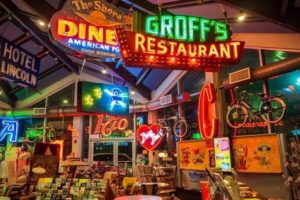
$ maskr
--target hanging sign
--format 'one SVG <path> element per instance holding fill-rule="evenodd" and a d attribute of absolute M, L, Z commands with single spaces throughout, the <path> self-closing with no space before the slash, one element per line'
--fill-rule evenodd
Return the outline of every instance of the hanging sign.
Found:
<path fill-rule="evenodd" d="M 218 129 L 218 119 L 215 118 L 215 110 L 216 92 L 213 84 L 211 83 L 206 83 L 202 88 L 199 95 L 198 106 L 198 118 L 199 128 L 203 138 L 205 139 L 208 138 L 212 138 L 217 135 Z"/>
<path fill-rule="evenodd" d="M 23 49 L 19 47 L 13 43 L 7 40 L 0 36 L 0 52 L 1 72 L 2 78 L 13 81 L 22 86 L 34 88 L 37 84 L 39 71 L 40 61 L 36 56 Z"/>
<path fill-rule="evenodd" d="M 50 21 L 50 30 L 51 36 L 55 44 L 61 47 L 68 48 L 65 50 L 69 50 L 96 57 L 104 57 L 115 58 L 120 57 L 119 49 L 116 34 L 113 26 L 123 24 L 125 23 L 125 17 L 124 13 L 114 6 L 105 1 L 97 0 L 68 0 L 65 4 L 62 10 L 59 11 L 53 15 Z"/>
<path fill-rule="evenodd" d="M 94 134 L 100 134 L 104 136 L 109 136 L 115 131 L 125 131 L 128 127 L 129 123 L 127 118 L 115 116 L 112 116 L 100 114 L 97 117 L 96 125 L 94 130 Z"/>
<path fill-rule="evenodd" d="M 98 83 L 86 82 L 80 82 L 79 89 L 79 109 L 84 112 L 89 112 L 104 113 L 114 115 L 129 115 L 129 98 L 128 87 L 121 85 L 114 85 Z"/>
<path fill-rule="evenodd" d="M 146 149 L 150 151 L 154 150 L 162 141 L 164 135 L 158 124 L 152 124 L 151 126 L 145 125 L 141 125 L 137 130 L 137 139 L 142 146 Z"/>
<path fill-rule="evenodd" d="M 6 137 L 6 136 L 11 138 L 8 140 L 11 142 L 17 142 L 18 136 L 18 129 L 19 125 L 18 121 L 12 120 L 3 120 L 2 119 L 1 124 L 2 129 L 0 131 L 0 142 L 3 142 Z"/>
<path fill-rule="evenodd" d="M 239 60 L 244 46 L 244 42 L 236 41 L 231 41 L 231 33 L 230 28 L 227 24 L 213 20 L 190 16 L 180 16 L 165 15 L 161 16 L 148 16 L 146 19 L 146 26 L 145 30 L 146 34 L 125 31 L 122 26 L 116 26 L 117 37 L 120 44 L 122 58 L 127 66 L 139 67 L 158 68 L 211 71 L 212 72 L 219 70 L 222 63 L 229 64 L 236 64 Z"/>

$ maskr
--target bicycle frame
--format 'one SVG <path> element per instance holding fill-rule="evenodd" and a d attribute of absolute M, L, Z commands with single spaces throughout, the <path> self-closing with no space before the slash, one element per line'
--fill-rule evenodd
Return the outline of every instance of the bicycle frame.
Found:
<path fill-rule="evenodd" d="M 256 108 L 246 100 L 243 100 L 237 103 L 240 104 L 246 107 L 249 113 L 249 119 L 251 120 L 255 117 L 253 116 L 258 116 L 259 114 L 259 109 L 261 105 L 263 102 L 261 99 L 258 106 L 258 108 Z"/>

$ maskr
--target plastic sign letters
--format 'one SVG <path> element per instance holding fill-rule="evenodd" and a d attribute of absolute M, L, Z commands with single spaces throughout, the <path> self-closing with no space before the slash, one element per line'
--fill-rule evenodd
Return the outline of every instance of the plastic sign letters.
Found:
<path fill-rule="evenodd" d="M 215 90 L 214 86 L 212 83 L 208 83 L 203 86 L 201 90 L 199 95 L 198 108 L 198 118 L 199 128 L 203 138 L 205 139 L 209 138 L 213 138 L 217 134 L 218 130 L 218 119 L 217 119 L 213 116 L 215 112 L 215 100 L 216 102 Z"/>
<path fill-rule="evenodd" d="M 141 125 L 137 130 L 137 138 L 140 144 L 146 149 L 150 151 L 155 149 L 161 142 L 164 136 L 158 124 L 153 124 L 149 127 L 148 125 Z"/>
<path fill-rule="evenodd" d="M 13 142 L 17 142 L 18 132 L 18 127 L 19 125 L 17 121 L 11 120 L 2 120 L 2 124 L 1 124 L 3 128 L 0 133 L 0 142 L 2 142 L 5 138 L 5 136 L 10 135 L 10 140 L 8 141 Z"/>
<path fill-rule="evenodd" d="M 226 41 L 230 39 L 231 35 L 230 27 L 225 23 L 214 20 L 191 16 L 184 16 L 176 15 L 177 16 L 168 15 L 156 16 L 147 16 L 146 19 L 145 32 L 152 35 L 159 37 L 172 39 L 189 42 L 205 42 Z"/>

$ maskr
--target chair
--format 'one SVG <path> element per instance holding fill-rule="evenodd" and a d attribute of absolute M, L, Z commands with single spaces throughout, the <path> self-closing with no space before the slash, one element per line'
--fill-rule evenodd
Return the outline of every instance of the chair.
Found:
<path fill-rule="evenodd" d="M 105 179 L 109 181 L 115 177 L 117 176 L 117 172 L 110 171 L 106 171 L 104 174 L 103 180 L 104 179 Z"/>
<path fill-rule="evenodd" d="M 126 194 L 131 193 L 129 194 L 133 193 L 134 188 L 133 187 L 136 182 L 137 184 L 137 179 L 138 181 L 137 177 L 124 177 L 122 183 L 124 190 L 125 188 Z"/>
<path fill-rule="evenodd" d="M 142 192 L 143 195 L 158 195 L 158 186 L 155 182 L 154 184 L 141 184 Z"/>
<path fill-rule="evenodd" d="M 144 182 L 152 182 L 153 174 L 153 167 L 150 166 L 140 165 L 139 164 L 138 169 L 143 183 Z"/>

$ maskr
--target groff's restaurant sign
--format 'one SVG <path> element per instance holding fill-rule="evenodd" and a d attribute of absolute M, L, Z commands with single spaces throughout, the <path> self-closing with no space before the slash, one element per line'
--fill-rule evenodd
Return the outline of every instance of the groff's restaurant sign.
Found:
<path fill-rule="evenodd" d="M 238 41 L 231 41 L 231 31 L 229 26 L 224 22 L 197 17 L 192 16 L 172 15 L 166 15 L 156 16 L 146 16 L 145 27 L 145 33 L 138 33 L 125 31 L 122 26 L 116 26 L 116 30 L 121 50 L 122 57 L 126 66 L 139 67 L 178 69 L 189 70 L 218 71 L 222 63 L 231 64 L 235 64 L 239 62 L 240 56 L 244 46 L 244 42 Z"/>
<path fill-rule="evenodd" d="M 1 69 L 0 73 L 2 78 L 13 81 L 22 86 L 34 88 L 37 84 L 39 71 L 40 61 L 36 56 L 19 47 L 11 42 L 1 37 L 0 38 L 0 55 Z"/>
<path fill-rule="evenodd" d="M 126 23 L 125 22 L 125 17 L 124 13 L 112 5 L 105 1 L 99 0 L 67 0 L 62 10 L 59 11 L 53 15 L 50 21 L 50 32 L 51 38 L 56 45 L 65 49 L 66 50 L 78 52 L 88 56 L 116 58 L 121 57 L 116 34 L 114 30 L 114 26 Z"/>

